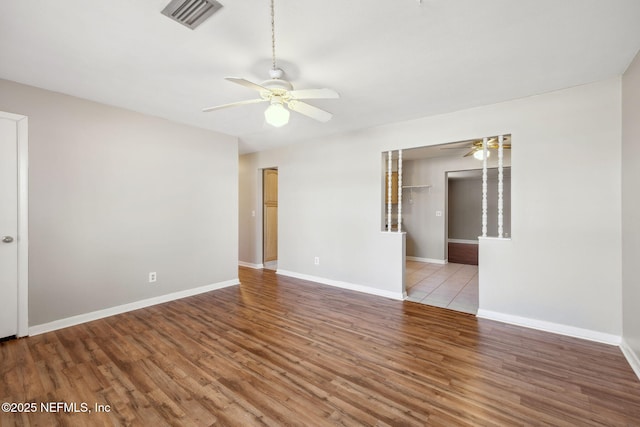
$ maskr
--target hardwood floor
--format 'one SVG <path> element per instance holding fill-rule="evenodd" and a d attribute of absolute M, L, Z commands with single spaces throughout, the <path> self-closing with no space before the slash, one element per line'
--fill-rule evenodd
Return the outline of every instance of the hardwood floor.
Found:
<path fill-rule="evenodd" d="M 471 315 L 409 302 L 396 301 L 275 275 L 272 271 L 240 268 L 242 285 L 215 291 L 41 335 L 0 343 L 0 402 L 33 402 L 39 407 L 35 413 L 0 413 L 0 425 L 138 425 L 143 426 L 188 425 L 297 425 L 306 426 L 341 425 L 361 426 L 438 425 L 552 425 L 557 426 L 640 425 L 640 384 L 618 348 L 475 318 Z M 92 413 L 45 413 L 39 405 L 48 402 L 85 403 Z M 95 412 L 95 404 L 109 405 L 110 412 Z"/>
<path fill-rule="evenodd" d="M 449 242 L 447 254 L 448 262 L 453 263 L 473 265 L 478 265 L 478 244 L 458 243 Z"/>

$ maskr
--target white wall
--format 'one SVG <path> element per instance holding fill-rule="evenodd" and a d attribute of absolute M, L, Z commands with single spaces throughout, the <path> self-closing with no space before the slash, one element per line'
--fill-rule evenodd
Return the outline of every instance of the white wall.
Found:
<path fill-rule="evenodd" d="M 242 198 L 240 206 L 240 223 L 249 230 L 241 230 L 240 262 L 257 265 L 262 264 L 261 168 L 278 167 L 278 272 L 352 288 L 362 287 L 365 291 L 401 299 L 403 290 L 403 234 L 380 232 L 380 151 L 371 151 L 362 157 L 359 142 L 346 146 L 337 141 L 328 141 L 318 144 L 300 144 L 277 150 L 241 156 L 240 192 L 251 196 Z M 320 257 L 320 265 L 314 265 L 314 257 Z M 352 139 L 361 138 L 356 134 L 351 134 Z M 250 214 L 256 212 L 255 218 Z"/>
<path fill-rule="evenodd" d="M 29 325 L 33 326 L 151 298 L 237 279 L 238 171 L 236 138 L 0 79 L 0 110 L 26 115 L 29 121 Z M 157 284 L 148 284 L 148 274 L 151 270 L 157 272 Z"/>
<path fill-rule="evenodd" d="M 250 160 L 250 156 L 241 156 L 239 162 L 239 241 L 244 243 L 239 246 L 238 258 L 241 263 L 246 263 L 254 267 L 262 267 L 262 237 L 261 232 L 262 222 L 262 206 L 260 201 L 262 196 L 262 175 L 257 173 L 257 169 Z"/>
<path fill-rule="evenodd" d="M 635 370 L 640 378 L 640 228 L 640 115 L 640 56 L 639 54 L 623 76 L 622 89 L 622 232 L 623 333 L 623 339 L 635 358 Z"/>
<path fill-rule="evenodd" d="M 241 179 L 243 191 L 256 192 L 252 188 L 258 168 L 272 166 L 280 167 L 280 246 L 279 267 L 295 272 L 381 288 L 388 287 L 399 266 L 388 260 L 389 251 L 380 231 L 382 195 L 381 176 L 381 152 L 389 149 L 410 148 L 501 134 L 512 134 L 512 240 L 499 241 L 498 254 L 481 266 L 480 309 L 514 315 L 620 336 L 621 328 L 620 122 L 621 118 L 620 78 L 600 82 L 533 97 L 318 139 L 296 146 L 242 157 L 243 168 L 250 176 Z M 257 263 L 258 232 L 250 232 L 240 242 L 243 261 Z M 250 213 L 241 205 L 240 216 L 243 222 Z M 313 256 L 321 256 L 321 266 L 313 266 Z"/>
<path fill-rule="evenodd" d="M 508 103 L 510 111 L 502 111 L 512 124 L 514 144 L 512 155 L 512 241 L 480 241 L 480 313 L 489 314 L 499 313 L 574 328 L 573 334 L 614 342 L 621 333 L 621 270 L 620 177 L 620 78 Z"/>

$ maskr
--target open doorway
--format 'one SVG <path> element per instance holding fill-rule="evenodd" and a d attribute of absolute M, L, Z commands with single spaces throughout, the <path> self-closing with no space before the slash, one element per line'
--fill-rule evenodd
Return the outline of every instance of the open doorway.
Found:
<path fill-rule="evenodd" d="M 482 200 L 483 196 L 482 171 L 484 160 L 482 156 L 482 140 L 471 140 L 453 143 L 403 150 L 403 173 L 402 222 L 406 237 L 405 287 L 408 300 L 475 314 L 478 308 L 479 283 L 478 276 L 478 236 L 482 236 L 483 213 Z M 498 141 L 497 136 L 488 140 L 487 168 L 491 177 L 488 182 L 490 189 L 488 196 L 489 207 L 487 213 L 490 220 L 489 229 L 491 234 L 497 228 L 497 166 L 501 162 L 503 173 L 503 185 L 510 190 L 505 178 L 510 179 L 511 153 L 511 139 L 509 134 L 503 138 L 502 157 L 491 141 Z M 461 195 L 462 204 L 457 196 L 458 178 L 479 173 L 479 179 L 468 186 L 473 194 L 473 201 Z M 451 221 L 455 221 L 461 217 L 473 218 L 473 230 L 459 236 L 455 233 L 450 235 Z M 510 198 L 504 198 L 503 223 L 504 237 L 510 236 Z M 463 244 L 462 249 L 472 248 L 470 260 L 460 259 L 457 244 Z M 450 195 L 450 190 L 456 192 L 453 199 Z"/>
<path fill-rule="evenodd" d="M 275 168 L 263 169 L 263 265 L 265 269 L 277 270 L 278 248 L 278 170 Z"/>
<path fill-rule="evenodd" d="M 449 263 L 456 263 L 470 265 L 478 265 L 478 236 L 482 236 L 482 217 L 478 214 L 482 208 L 482 168 L 473 170 L 449 171 L 447 175 L 447 258 Z M 498 186 L 498 168 L 487 168 L 487 236 L 498 236 L 498 222 L 497 218 L 498 204 L 498 195 L 496 190 Z M 503 189 L 503 236 L 507 238 L 510 236 L 511 176 L 511 167 L 504 167 L 502 183 Z"/>

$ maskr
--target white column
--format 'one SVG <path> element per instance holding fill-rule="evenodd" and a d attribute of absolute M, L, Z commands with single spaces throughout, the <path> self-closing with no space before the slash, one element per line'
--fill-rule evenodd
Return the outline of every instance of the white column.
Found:
<path fill-rule="evenodd" d="M 503 212 L 503 148 L 503 135 L 498 136 L 498 237 L 501 238 L 503 237 L 503 219 L 504 221 Z"/>
<path fill-rule="evenodd" d="M 392 223 L 392 151 L 388 151 L 387 155 L 388 159 L 387 158 L 388 163 L 387 168 L 387 208 L 387 231 L 391 233 Z"/>
<path fill-rule="evenodd" d="M 398 230 L 396 231 L 401 232 L 402 230 L 402 173 L 402 169 L 403 163 L 402 154 L 402 150 L 399 150 L 398 153 Z"/>
<path fill-rule="evenodd" d="M 482 237 L 487 237 L 487 191 L 488 187 L 487 182 L 487 157 L 488 152 L 487 145 L 488 138 L 484 137 L 483 140 L 483 158 L 482 181 Z"/>

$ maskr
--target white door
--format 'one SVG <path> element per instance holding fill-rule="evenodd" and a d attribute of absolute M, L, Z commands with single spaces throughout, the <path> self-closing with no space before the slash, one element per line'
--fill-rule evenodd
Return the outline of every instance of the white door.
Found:
<path fill-rule="evenodd" d="M 17 238 L 18 216 L 18 190 L 17 157 L 17 126 L 16 121 L 0 118 L 0 338 L 17 335 L 18 329 L 18 253 Z"/>

